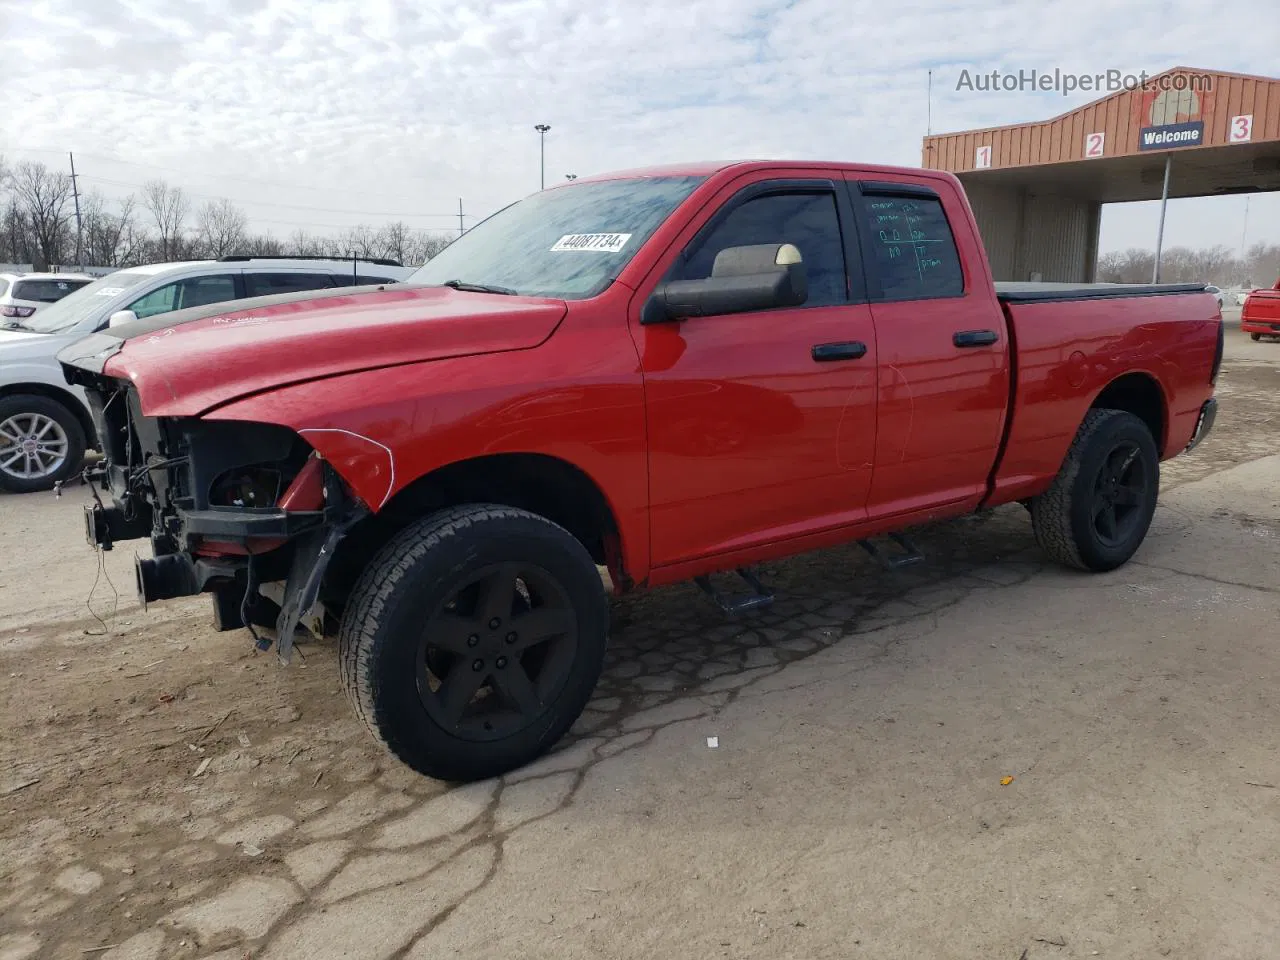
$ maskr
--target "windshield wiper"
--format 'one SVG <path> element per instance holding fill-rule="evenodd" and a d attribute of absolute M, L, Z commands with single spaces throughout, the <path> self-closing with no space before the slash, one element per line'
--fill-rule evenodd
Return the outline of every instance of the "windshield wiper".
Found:
<path fill-rule="evenodd" d="M 32 330 L 19 320 L 8 320 L 0 324 L 0 328 L 11 330 L 23 330 L 30 331 Z"/>
<path fill-rule="evenodd" d="M 442 285 L 459 291 L 497 294 L 502 295 L 517 295 L 517 291 L 510 288 L 492 285 L 472 283 L 456 279 L 452 279 L 443 283 Z"/>

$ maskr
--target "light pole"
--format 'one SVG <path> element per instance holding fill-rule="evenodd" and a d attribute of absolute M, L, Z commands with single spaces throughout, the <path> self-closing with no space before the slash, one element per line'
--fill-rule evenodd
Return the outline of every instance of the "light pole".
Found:
<path fill-rule="evenodd" d="M 543 123 L 535 125 L 534 129 L 540 133 L 540 189 L 545 189 L 545 134 L 551 129 L 550 125 Z"/>

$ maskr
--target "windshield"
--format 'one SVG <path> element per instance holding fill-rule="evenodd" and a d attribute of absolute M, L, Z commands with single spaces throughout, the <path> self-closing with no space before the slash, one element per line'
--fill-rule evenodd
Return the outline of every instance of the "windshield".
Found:
<path fill-rule="evenodd" d="M 656 229 L 704 178 L 700 177 L 655 177 L 581 183 L 540 192 L 502 209 L 457 239 L 411 276 L 408 284 L 440 285 L 450 281 L 498 288 L 521 295 L 571 299 L 591 298 L 604 290 Z"/>
<path fill-rule="evenodd" d="M 131 273 L 127 271 L 119 271 L 96 280 L 65 296 L 57 302 L 41 310 L 22 324 L 25 329 L 42 333 L 56 333 L 68 330 L 105 301 L 153 276 L 147 273 Z"/>

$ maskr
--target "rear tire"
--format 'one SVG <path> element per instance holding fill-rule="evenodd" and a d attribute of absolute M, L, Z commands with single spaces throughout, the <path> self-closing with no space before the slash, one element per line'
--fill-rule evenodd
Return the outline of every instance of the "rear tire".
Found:
<path fill-rule="evenodd" d="M 1049 489 L 1033 499 L 1031 510 L 1033 528 L 1038 544 L 1050 558 L 1070 568 L 1103 573 L 1123 565 L 1134 555 L 1147 534 L 1158 501 L 1160 461 L 1157 446 L 1146 424 L 1129 412 L 1107 409 L 1090 410 L 1079 429 L 1060 470 Z"/>
<path fill-rule="evenodd" d="M 1260 341 L 1262 335 L 1258 333 L 1251 333 L 1250 336 L 1251 340 L 1255 342 Z"/>
<path fill-rule="evenodd" d="M 420 774 L 448 781 L 470 781 L 502 775 L 537 758 L 562 737 L 581 714 L 600 676 L 608 634 L 608 604 L 597 568 L 584 546 L 560 526 L 526 511 L 498 505 L 466 505 L 424 517 L 401 532 L 376 555 L 354 586 L 342 619 L 339 635 L 341 678 L 357 714 L 391 753 Z"/>
<path fill-rule="evenodd" d="M 86 446 L 85 432 L 75 413 L 56 400 L 38 394 L 14 394 L 0 399 L 0 489 L 15 493 L 26 493 L 52 489 L 58 483 L 71 477 L 83 464 Z M 29 438 L 35 445 L 28 450 L 26 445 Z"/>

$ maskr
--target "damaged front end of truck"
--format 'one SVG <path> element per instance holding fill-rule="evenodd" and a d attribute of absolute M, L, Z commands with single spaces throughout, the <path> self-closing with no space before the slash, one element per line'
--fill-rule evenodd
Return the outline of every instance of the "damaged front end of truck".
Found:
<path fill-rule="evenodd" d="M 259 650 L 277 644 L 281 660 L 289 661 L 296 631 L 302 627 L 318 637 L 326 632 L 326 612 L 320 596 L 325 574 L 341 540 L 370 511 L 319 452 L 294 430 L 274 424 L 144 415 L 133 383 L 102 372 L 113 345 L 107 343 L 103 351 L 81 350 L 75 359 L 62 358 L 67 380 L 85 389 L 104 458 L 84 472 L 95 501 L 85 506 L 86 537 L 91 546 L 107 551 L 122 541 L 150 539 L 152 557 L 136 557 L 136 588 L 140 605 L 206 593 L 213 597 L 215 627 L 220 630 L 249 629 Z"/>

